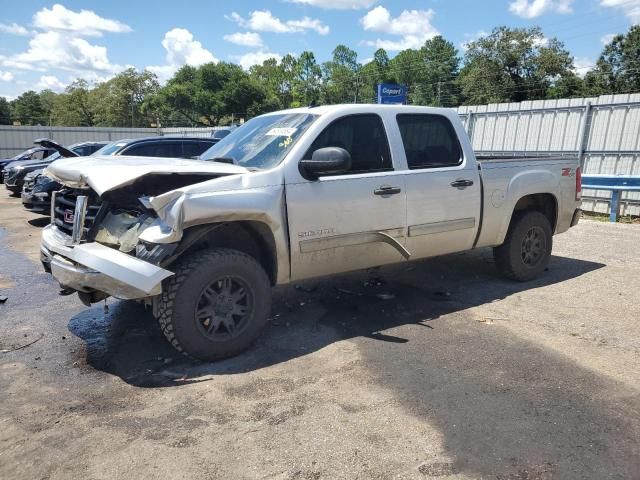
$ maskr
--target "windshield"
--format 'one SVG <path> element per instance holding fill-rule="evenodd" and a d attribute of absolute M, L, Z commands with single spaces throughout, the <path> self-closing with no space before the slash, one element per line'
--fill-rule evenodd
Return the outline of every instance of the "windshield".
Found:
<path fill-rule="evenodd" d="M 32 153 L 33 153 L 39 150 L 37 147 L 36 148 L 32 148 L 28 150 L 18 154 L 10 159 L 15 160 L 28 159 Z"/>
<path fill-rule="evenodd" d="M 91 156 L 106 155 L 111 155 L 117 151 L 122 147 L 126 145 L 126 142 L 114 142 L 106 145 L 94 152 Z"/>
<path fill-rule="evenodd" d="M 295 143 L 318 116 L 305 113 L 296 113 L 294 114 L 283 114 L 267 115 L 254 118 L 235 130 L 215 145 L 200 155 L 200 160 L 225 161 L 248 168 L 267 169 L 280 163 Z"/>

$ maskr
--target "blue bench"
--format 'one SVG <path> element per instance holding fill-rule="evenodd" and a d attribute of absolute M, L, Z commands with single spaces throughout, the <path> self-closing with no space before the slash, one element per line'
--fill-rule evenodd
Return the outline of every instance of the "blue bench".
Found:
<path fill-rule="evenodd" d="M 582 174 L 582 188 L 605 190 L 612 191 L 610 207 L 610 222 L 616 222 L 617 218 L 620 195 L 621 191 L 640 191 L 640 176 L 628 175 L 605 175 L 593 174 L 595 175 Z"/>

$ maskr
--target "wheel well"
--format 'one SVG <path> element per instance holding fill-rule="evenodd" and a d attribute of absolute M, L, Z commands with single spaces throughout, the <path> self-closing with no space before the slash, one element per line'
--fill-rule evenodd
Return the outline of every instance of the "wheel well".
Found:
<path fill-rule="evenodd" d="M 193 227 L 186 230 L 183 236 L 183 247 L 173 260 L 188 253 L 208 248 L 227 248 L 237 250 L 253 257 L 261 264 L 274 286 L 277 278 L 277 262 L 275 244 L 275 240 L 270 228 L 266 224 L 256 221 L 236 221 Z"/>
<path fill-rule="evenodd" d="M 525 196 L 519 199 L 514 208 L 512 219 L 516 213 L 524 211 L 538 211 L 545 215 L 549 221 L 552 231 L 555 232 L 557 217 L 557 201 L 554 195 L 547 193 L 540 193 Z"/>

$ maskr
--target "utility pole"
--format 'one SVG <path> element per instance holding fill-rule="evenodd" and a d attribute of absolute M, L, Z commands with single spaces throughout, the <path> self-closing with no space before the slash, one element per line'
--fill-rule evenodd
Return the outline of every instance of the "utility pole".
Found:
<path fill-rule="evenodd" d="M 131 128 L 135 127 L 134 126 L 134 93 L 132 90 L 131 97 Z"/>
<path fill-rule="evenodd" d="M 442 106 L 441 101 L 441 82 L 439 79 L 437 89 L 437 97 L 438 107 Z"/>

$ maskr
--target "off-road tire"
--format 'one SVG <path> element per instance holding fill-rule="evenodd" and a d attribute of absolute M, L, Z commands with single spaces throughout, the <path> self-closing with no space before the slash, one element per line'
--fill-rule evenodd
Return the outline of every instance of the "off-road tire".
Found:
<path fill-rule="evenodd" d="M 545 215 L 536 211 L 528 211 L 514 215 L 507 234 L 504 243 L 493 250 L 496 267 L 501 274 L 511 279 L 523 282 L 532 280 L 540 276 L 545 270 L 548 264 L 552 249 L 553 236 L 549 221 Z M 523 258 L 523 243 L 532 229 L 540 233 L 542 254 L 534 266 L 527 264 Z"/>
<path fill-rule="evenodd" d="M 260 264 L 252 257 L 236 250 L 219 248 L 199 251 L 180 260 L 173 269 L 175 274 L 164 281 L 158 312 L 158 321 L 165 336 L 174 348 L 188 356 L 205 361 L 213 361 L 233 356 L 247 349 L 257 337 L 265 324 L 271 307 L 271 286 L 268 276 Z M 223 275 L 233 275 L 242 279 L 250 290 L 253 301 L 253 308 L 247 326 L 238 337 L 223 341 L 213 341 L 205 336 L 198 325 L 195 312 L 203 291 L 213 281 Z"/>

